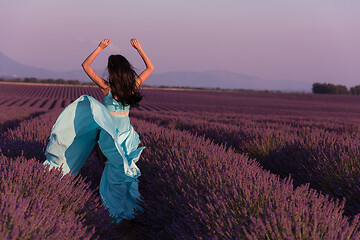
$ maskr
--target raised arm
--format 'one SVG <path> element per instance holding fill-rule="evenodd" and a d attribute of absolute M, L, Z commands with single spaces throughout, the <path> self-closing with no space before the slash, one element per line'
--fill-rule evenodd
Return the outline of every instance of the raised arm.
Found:
<path fill-rule="evenodd" d="M 154 69 L 154 67 L 152 63 L 146 54 L 142 49 L 140 44 L 137 39 L 131 39 L 131 45 L 136 49 L 143 60 L 146 66 L 146 68 L 139 76 L 136 80 L 137 84 L 137 88 L 138 87 L 150 76 Z"/>
<path fill-rule="evenodd" d="M 99 53 L 110 44 L 111 40 L 109 39 L 103 39 L 97 48 L 86 58 L 82 64 L 82 66 L 84 70 L 86 73 L 95 84 L 100 87 L 105 96 L 108 92 L 108 86 L 107 82 L 96 73 L 91 67 L 91 65 L 94 60 Z"/>

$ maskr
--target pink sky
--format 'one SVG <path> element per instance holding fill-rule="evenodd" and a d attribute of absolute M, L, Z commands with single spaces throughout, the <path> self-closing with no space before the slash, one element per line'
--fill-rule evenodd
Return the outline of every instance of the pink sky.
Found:
<path fill-rule="evenodd" d="M 360 13 L 360 0 L 303 0 L 299 1 L 279 0 L 242 0 L 226 0 L 222 1 L 206 0 L 179 1 L 171 0 L 147 0 L 121 1 L 111 0 L 97 1 L 93 0 L 59 1 L 37 0 L 16 0 L 2 2 L 0 10 L 0 52 L 21 63 L 37 67 L 56 70 L 68 70 L 79 69 L 82 61 L 97 45 L 104 36 L 112 38 L 112 47 L 103 52 L 95 62 L 95 66 L 104 69 L 108 54 L 119 53 L 125 55 L 139 69 L 144 68 L 141 61 L 129 44 L 130 38 L 137 37 L 156 67 L 156 72 L 223 70 L 247 74 L 270 79 L 288 79 L 307 82 L 330 82 L 349 86 L 360 85 Z"/>

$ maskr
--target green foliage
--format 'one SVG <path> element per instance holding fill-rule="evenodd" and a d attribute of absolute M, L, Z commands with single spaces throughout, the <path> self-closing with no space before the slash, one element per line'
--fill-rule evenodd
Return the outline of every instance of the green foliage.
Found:
<path fill-rule="evenodd" d="M 38 79 L 33 77 L 31 78 L 25 78 L 24 77 L 23 82 L 34 83 L 38 82 Z"/>
<path fill-rule="evenodd" d="M 78 85 L 91 85 L 94 83 L 92 82 L 86 83 L 82 83 L 78 80 L 74 80 L 54 79 L 38 79 L 34 77 L 25 77 L 24 79 L 20 78 L 7 79 L 1 78 L 0 77 L 0 81 L 15 82 L 35 83 L 52 84 L 61 84 Z"/>
<path fill-rule="evenodd" d="M 360 95 L 360 85 L 355 86 L 350 88 L 350 94 L 356 95 Z"/>
<path fill-rule="evenodd" d="M 342 85 L 336 85 L 329 83 L 319 83 L 317 82 L 313 84 L 312 88 L 312 92 L 315 94 L 348 94 L 350 93 L 346 86 Z"/>

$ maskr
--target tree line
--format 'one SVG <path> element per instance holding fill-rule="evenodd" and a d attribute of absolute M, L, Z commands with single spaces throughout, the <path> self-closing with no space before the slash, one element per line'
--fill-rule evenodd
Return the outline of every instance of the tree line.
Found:
<path fill-rule="evenodd" d="M 33 83 L 37 83 L 56 84 L 61 84 L 80 85 L 94 85 L 94 83 L 92 82 L 88 82 L 82 83 L 78 80 L 73 80 L 55 79 L 38 79 L 34 77 L 29 77 L 31 78 L 25 77 L 27 78 L 16 78 L 10 79 L 0 78 L 0 81 L 9 82 L 16 82 Z"/>
<path fill-rule="evenodd" d="M 346 86 L 342 85 L 337 85 L 329 83 L 319 83 L 317 82 L 313 84 L 312 88 L 312 92 L 315 94 L 345 94 L 360 95 L 360 85 L 359 85 L 352 87 L 349 90 Z"/>

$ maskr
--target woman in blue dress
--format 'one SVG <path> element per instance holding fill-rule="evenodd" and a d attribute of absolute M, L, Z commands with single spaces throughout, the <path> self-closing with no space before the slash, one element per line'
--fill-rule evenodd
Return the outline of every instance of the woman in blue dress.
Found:
<path fill-rule="evenodd" d="M 107 159 L 100 183 L 100 194 L 105 205 L 117 222 L 123 219 L 133 219 L 135 208 L 139 208 L 138 203 L 140 197 L 137 178 L 141 175 L 136 165 L 142 151 L 145 147 L 137 147 L 140 143 L 138 134 L 134 130 L 130 123 L 129 116 L 130 107 L 137 106 L 142 98 L 137 88 L 150 76 L 154 68 L 150 60 L 142 49 L 137 39 L 131 39 L 131 44 L 137 51 L 147 67 L 140 75 L 136 74 L 131 64 L 121 55 L 109 55 L 107 68 L 109 74 L 108 81 L 102 78 L 92 69 L 91 64 L 99 53 L 110 44 L 111 39 L 103 39 L 99 45 L 85 60 L 82 65 L 83 69 L 90 78 L 101 90 L 104 96 L 103 105 L 90 96 L 83 95 L 65 108 L 59 116 L 51 131 L 50 139 L 45 152 L 46 158 L 45 165 L 50 165 L 50 168 L 60 167 L 63 173 L 77 174 L 89 156 L 96 143 L 98 143 L 101 151 Z"/>

